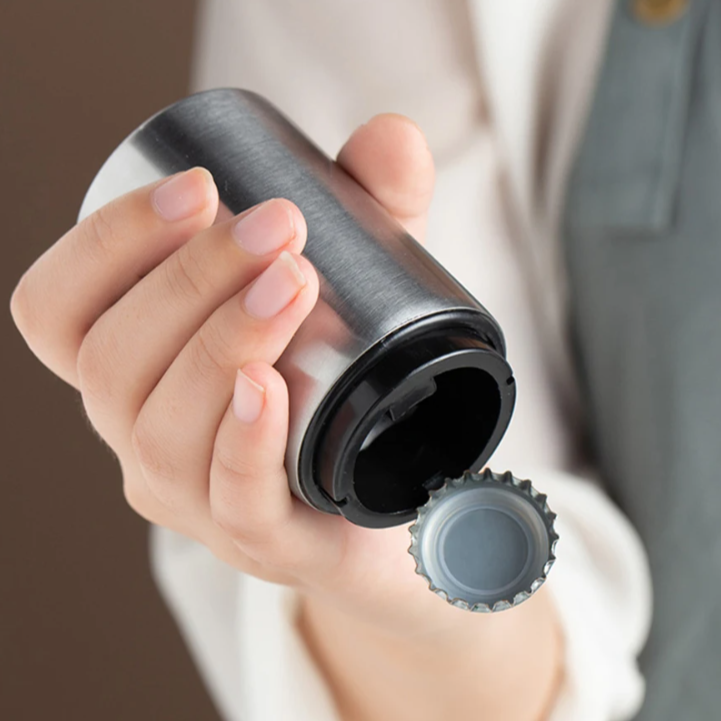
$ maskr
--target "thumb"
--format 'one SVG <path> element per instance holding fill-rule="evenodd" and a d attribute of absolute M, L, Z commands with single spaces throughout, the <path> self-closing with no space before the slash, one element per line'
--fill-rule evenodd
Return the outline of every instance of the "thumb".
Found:
<path fill-rule="evenodd" d="M 433 159 L 424 136 L 419 127 L 407 117 L 396 114 L 383 114 L 375 116 L 367 123 L 355 130 L 338 154 L 337 162 L 350 174 L 394 216 L 417 241 L 424 242 L 428 210 L 432 196 L 434 181 L 434 168 Z"/>

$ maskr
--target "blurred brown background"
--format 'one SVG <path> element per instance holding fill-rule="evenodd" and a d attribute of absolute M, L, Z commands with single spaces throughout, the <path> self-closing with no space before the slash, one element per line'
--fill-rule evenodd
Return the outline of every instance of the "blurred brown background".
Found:
<path fill-rule="evenodd" d="M 37 256 L 73 224 L 86 188 L 107 155 L 124 136 L 149 115 L 186 94 L 195 7 L 193 0 L 99 2 L 95 0 L 4 0 L 0 4 L 0 204 L 2 218 L 0 352 L 3 402 L 0 406 L 2 465 L 0 494 L 0 720 L 11 721 L 49 719 L 213 720 L 218 719 L 177 631 L 150 578 L 146 546 L 146 525 L 123 502 L 119 469 L 111 453 L 96 438 L 81 414 L 78 394 L 43 367 L 24 344 L 11 321 L 8 302 L 16 281 Z"/>

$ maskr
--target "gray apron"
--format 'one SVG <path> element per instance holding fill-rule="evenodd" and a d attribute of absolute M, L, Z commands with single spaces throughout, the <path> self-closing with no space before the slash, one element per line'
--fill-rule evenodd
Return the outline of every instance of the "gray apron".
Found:
<path fill-rule="evenodd" d="M 654 587 L 654 615 L 650 639 L 639 661 L 647 683 L 646 702 L 637 718 L 646 721 L 708 721 L 721 718 L 721 0 L 691 0 L 689 8 L 673 22 L 659 27 L 637 20 L 625 0 L 616 9 L 591 109 L 567 187 L 562 236 L 570 292 L 571 324 L 575 356 L 589 410 L 593 447 L 609 493 L 637 528 L 649 553 Z"/>

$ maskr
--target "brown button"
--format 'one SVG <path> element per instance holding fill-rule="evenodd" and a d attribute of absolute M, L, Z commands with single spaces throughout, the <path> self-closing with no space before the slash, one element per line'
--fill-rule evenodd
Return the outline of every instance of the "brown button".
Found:
<path fill-rule="evenodd" d="M 638 20 L 650 25 L 663 25 L 671 23 L 682 15 L 687 8 L 690 0 L 631 0 L 633 11 Z"/>

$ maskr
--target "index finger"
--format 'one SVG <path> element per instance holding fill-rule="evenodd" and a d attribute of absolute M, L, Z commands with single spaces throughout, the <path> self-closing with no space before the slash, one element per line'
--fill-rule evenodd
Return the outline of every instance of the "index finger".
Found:
<path fill-rule="evenodd" d="M 16 324 L 31 349 L 45 365 L 64 380 L 77 388 L 76 359 L 82 340 L 97 318 L 118 300 L 141 278 L 194 235 L 213 224 L 218 208 L 218 193 L 210 173 L 203 168 L 197 167 L 150 184 L 117 198 L 90 215 L 70 230 L 35 261 L 18 283 L 11 300 L 11 311 Z"/>

